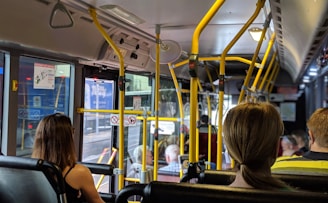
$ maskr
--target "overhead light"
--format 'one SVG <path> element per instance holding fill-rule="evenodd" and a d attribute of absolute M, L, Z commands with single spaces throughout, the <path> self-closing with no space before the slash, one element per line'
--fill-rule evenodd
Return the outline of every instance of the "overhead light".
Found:
<path fill-rule="evenodd" d="M 309 76 L 317 76 L 317 72 L 309 72 Z"/>
<path fill-rule="evenodd" d="M 116 5 L 104 5 L 99 7 L 106 10 L 113 15 L 133 25 L 138 25 L 144 23 L 145 21 L 134 14 Z"/>
<path fill-rule="evenodd" d="M 248 30 L 253 40 L 258 41 L 260 40 L 262 33 L 262 29 L 257 27 L 255 27 L 248 29 Z"/>
<path fill-rule="evenodd" d="M 304 84 L 305 83 L 309 83 L 310 81 L 310 77 L 308 76 L 304 76 L 303 79 Z"/>

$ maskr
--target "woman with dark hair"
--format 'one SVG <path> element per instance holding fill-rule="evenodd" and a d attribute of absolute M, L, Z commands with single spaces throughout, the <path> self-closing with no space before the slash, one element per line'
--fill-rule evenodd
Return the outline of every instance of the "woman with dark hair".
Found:
<path fill-rule="evenodd" d="M 270 190 L 275 189 L 288 189 L 287 185 L 271 176 L 271 167 L 274 163 L 276 159 L 278 151 L 280 137 L 284 131 L 284 126 L 279 114 L 272 104 L 264 102 L 262 103 L 242 103 L 233 108 L 227 113 L 223 126 L 224 140 L 230 155 L 236 162 L 237 171 L 235 181 L 229 186 L 236 187 L 266 189 Z"/>
<path fill-rule="evenodd" d="M 76 202 L 102 203 L 104 202 L 99 195 L 95 187 L 92 175 L 89 169 L 81 164 L 77 164 L 75 149 L 73 139 L 73 130 L 70 118 L 63 114 L 57 113 L 44 117 L 37 126 L 32 155 L 32 158 L 36 158 L 45 160 L 56 164 L 61 168 L 66 185 L 65 186 L 67 199 L 69 203 Z"/>

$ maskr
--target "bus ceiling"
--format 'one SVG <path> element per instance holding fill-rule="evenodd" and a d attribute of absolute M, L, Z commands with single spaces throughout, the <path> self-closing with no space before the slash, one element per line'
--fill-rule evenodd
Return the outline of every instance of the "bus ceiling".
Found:
<path fill-rule="evenodd" d="M 100 22 L 110 36 L 115 42 L 124 56 L 125 65 L 127 70 L 147 72 L 154 72 L 155 63 L 150 59 L 149 54 L 151 48 L 155 43 L 155 31 L 156 25 L 160 25 L 160 39 L 178 42 L 182 49 L 182 55 L 172 64 L 188 59 L 191 49 L 191 41 L 196 26 L 215 1 L 211 0 L 194 1 L 186 0 L 137 0 L 133 1 L 127 0 L 32 0 L 27 2 L 18 0 L 4 0 L 1 4 L 0 10 L 1 16 L 0 25 L 3 29 L 0 33 L 0 46 L 5 47 L 18 47 L 23 50 L 31 48 L 79 60 L 79 62 L 88 65 L 118 69 L 119 64 L 117 57 L 98 31 L 94 25 L 88 11 L 90 7 L 95 8 Z M 276 39 L 273 48 L 278 52 L 277 57 L 282 70 L 278 78 L 277 83 L 297 84 L 302 82 L 302 78 L 308 71 L 309 67 L 322 67 L 320 58 L 327 48 L 328 16 L 328 0 L 267 0 L 259 15 L 250 27 L 262 28 L 269 14 L 272 13 L 272 19 L 256 62 L 261 63 L 271 35 L 276 32 Z M 220 56 L 227 45 L 251 16 L 259 0 L 226 0 L 222 6 L 204 29 L 199 38 L 199 56 Z M 255 51 L 257 44 L 248 33 L 244 33 L 234 46 L 228 52 L 228 56 L 240 56 L 251 60 Z M 229 60 L 226 64 L 226 78 L 240 78 L 245 76 L 249 65 Z M 189 78 L 187 64 L 177 69 L 177 77 Z M 219 60 L 207 62 L 208 67 L 214 74 L 219 65 Z M 54 26 L 55 20 L 66 21 L 68 15 L 69 27 Z M 166 64 L 161 64 L 161 73 L 170 75 L 169 69 Z M 53 10 L 60 1 L 59 15 L 54 16 Z M 202 81 L 208 81 L 206 74 L 202 73 L 198 75 Z M 60 10 L 64 11 L 65 17 L 60 16 Z M 204 63 L 200 62 L 200 68 L 204 68 Z M 269 52 L 271 57 L 274 51 Z"/>

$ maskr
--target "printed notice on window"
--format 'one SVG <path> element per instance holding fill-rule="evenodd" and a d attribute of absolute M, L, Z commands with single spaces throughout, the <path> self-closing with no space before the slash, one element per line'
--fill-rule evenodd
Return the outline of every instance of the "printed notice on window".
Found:
<path fill-rule="evenodd" d="M 54 89 L 55 87 L 55 65 L 43 64 L 39 63 L 35 63 L 34 66 L 34 77 L 33 88 L 36 89 Z"/>
<path fill-rule="evenodd" d="M 280 113 L 283 121 L 290 121 L 295 122 L 296 118 L 296 104 L 293 102 L 282 102 L 284 103 L 280 103 Z"/>

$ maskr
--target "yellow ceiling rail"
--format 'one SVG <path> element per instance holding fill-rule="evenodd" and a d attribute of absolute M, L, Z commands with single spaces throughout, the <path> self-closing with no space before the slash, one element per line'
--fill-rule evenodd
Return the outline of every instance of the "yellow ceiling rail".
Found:
<path fill-rule="evenodd" d="M 119 87 L 119 137 L 119 156 L 118 175 L 119 179 L 118 184 L 118 190 L 122 189 L 124 186 L 124 107 L 125 85 L 125 79 L 124 64 L 124 60 L 122 55 L 118 48 L 113 41 L 106 32 L 98 21 L 96 11 L 94 8 L 90 8 L 89 11 L 94 23 L 102 35 L 111 47 L 112 47 L 119 59 L 120 64 L 119 75 L 118 85 Z"/>
<path fill-rule="evenodd" d="M 219 110 L 218 129 L 217 150 L 221 152 L 222 152 L 222 132 L 223 112 L 224 91 L 225 67 L 225 59 L 228 52 L 237 41 L 251 24 L 256 18 L 258 15 L 262 7 L 264 6 L 265 0 L 258 0 L 257 4 L 256 5 L 256 9 L 253 14 L 237 34 L 227 46 L 224 50 L 221 56 L 220 65 L 220 69 L 219 74 L 220 72 L 219 79 Z M 222 166 L 223 165 L 218 163 L 222 163 L 222 153 L 218 153 L 217 162 L 217 170 L 221 170 Z"/>
<path fill-rule="evenodd" d="M 251 63 L 249 68 L 247 72 L 246 78 L 244 80 L 243 86 L 242 86 L 238 101 L 238 103 L 242 102 L 242 99 L 243 101 L 245 95 L 245 91 L 248 87 L 253 71 L 254 70 L 255 62 L 258 56 L 258 54 L 262 45 L 265 35 L 266 32 L 270 23 L 271 19 L 271 13 L 270 13 L 264 24 L 264 27 L 262 31 L 260 39 L 258 43 L 254 54 L 252 58 L 252 63 Z M 261 66 L 258 67 L 261 68 Z"/>
<path fill-rule="evenodd" d="M 238 61 L 247 64 L 251 64 L 252 62 L 252 60 L 246 59 L 242 57 L 236 56 L 226 56 L 225 60 L 228 61 Z M 198 60 L 201 61 L 205 61 L 203 62 L 210 61 L 219 61 L 221 60 L 221 56 L 218 56 L 214 57 L 199 57 Z M 177 68 L 186 64 L 189 62 L 189 59 L 187 59 L 185 60 L 180 62 L 173 65 L 172 64 L 172 68 Z M 259 63 L 255 63 L 254 66 L 259 68 L 262 65 Z"/>
<path fill-rule="evenodd" d="M 268 67 L 266 71 L 264 76 L 263 76 L 262 80 L 258 89 L 260 91 L 262 91 L 263 88 L 266 80 L 267 80 L 269 73 L 270 73 L 274 63 L 277 55 L 277 51 L 275 51 L 271 59 Z"/>
<path fill-rule="evenodd" d="M 255 92 L 256 90 L 257 84 L 260 78 L 261 74 L 263 70 L 268 57 L 275 40 L 275 33 L 272 34 L 272 35 L 265 53 L 261 64 L 261 69 L 260 67 L 253 82 L 251 89 L 251 91 Z"/>

